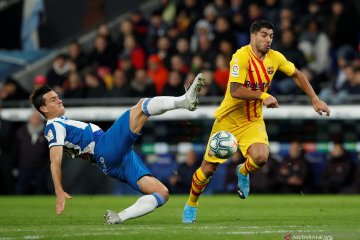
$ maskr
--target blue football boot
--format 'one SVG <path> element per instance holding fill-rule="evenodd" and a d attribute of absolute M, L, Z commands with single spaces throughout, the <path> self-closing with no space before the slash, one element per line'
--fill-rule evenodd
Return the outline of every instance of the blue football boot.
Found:
<path fill-rule="evenodd" d="M 192 223 L 196 223 L 196 217 L 197 211 L 197 207 L 192 207 L 187 204 L 186 204 L 184 208 L 183 215 L 182 223 L 187 223 L 185 224 Z"/>
<path fill-rule="evenodd" d="M 240 173 L 240 169 L 243 164 L 241 164 L 237 166 L 236 171 L 238 172 L 236 172 L 238 179 L 237 191 L 239 195 L 240 198 L 243 199 L 247 198 L 249 194 L 250 186 L 249 174 L 246 176 L 245 176 Z"/>

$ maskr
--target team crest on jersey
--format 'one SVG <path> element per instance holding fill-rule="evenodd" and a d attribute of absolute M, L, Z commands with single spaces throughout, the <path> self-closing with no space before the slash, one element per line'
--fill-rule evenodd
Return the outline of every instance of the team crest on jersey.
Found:
<path fill-rule="evenodd" d="M 240 69 L 238 64 L 234 64 L 231 71 L 231 75 L 237 77 L 239 76 L 239 71 Z"/>
<path fill-rule="evenodd" d="M 54 139 L 54 136 L 52 131 L 50 130 L 49 130 L 46 135 L 46 138 L 48 141 L 49 142 Z"/>
<path fill-rule="evenodd" d="M 274 72 L 274 67 L 272 66 L 268 66 L 267 69 L 267 73 L 269 74 L 273 74 Z"/>

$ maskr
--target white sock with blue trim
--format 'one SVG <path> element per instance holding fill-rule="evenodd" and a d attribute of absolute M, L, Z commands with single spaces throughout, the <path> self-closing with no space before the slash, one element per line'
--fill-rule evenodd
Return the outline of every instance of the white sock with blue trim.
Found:
<path fill-rule="evenodd" d="M 161 206 L 162 205 L 167 201 L 165 199 L 161 194 L 157 193 L 153 193 L 153 194 L 140 197 L 133 205 L 124 210 L 119 213 L 119 216 L 122 222 L 128 219 L 135 218 L 142 216 L 151 212 L 156 208 Z"/>
<path fill-rule="evenodd" d="M 163 96 L 151 98 L 147 98 L 143 101 L 142 106 L 142 110 L 145 114 L 149 116 L 158 115 L 162 114 L 167 111 L 176 109 L 181 108 L 186 108 L 185 103 L 185 95 L 179 97 L 175 97 Z"/>

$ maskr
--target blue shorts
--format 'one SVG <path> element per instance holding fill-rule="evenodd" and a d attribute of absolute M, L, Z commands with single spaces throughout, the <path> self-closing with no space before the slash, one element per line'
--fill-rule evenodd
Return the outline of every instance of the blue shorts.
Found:
<path fill-rule="evenodd" d="M 129 125 L 130 110 L 128 110 L 118 118 L 110 128 L 96 139 L 96 145 L 94 151 L 94 156 L 97 163 L 99 165 L 100 171 L 109 176 L 129 184 L 136 190 L 140 191 L 137 181 L 142 177 L 146 175 L 153 175 L 133 149 L 133 145 L 141 134 L 136 134 L 131 131 Z"/>

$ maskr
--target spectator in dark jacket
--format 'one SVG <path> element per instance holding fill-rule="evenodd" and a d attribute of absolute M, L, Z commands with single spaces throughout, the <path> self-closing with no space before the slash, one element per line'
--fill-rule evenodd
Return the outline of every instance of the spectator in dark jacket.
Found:
<path fill-rule="evenodd" d="M 39 113 L 33 112 L 28 121 L 28 123 L 23 125 L 16 133 L 16 140 L 15 144 L 16 152 L 16 164 L 19 174 L 19 194 L 44 194 L 48 193 L 47 182 L 48 184 L 49 170 L 49 152 L 47 142 L 43 134 L 44 124 Z"/>
<path fill-rule="evenodd" d="M 305 153 L 300 142 L 294 141 L 290 144 L 289 153 L 281 162 L 279 167 L 277 176 L 282 188 L 282 192 L 289 193 L 296 193 L 303 192 L 308 190 L 308 185 L 307 187 L 309 176 L 309 162 L 305 155 Z"/>
<path fill-rule="evenodd" d="M 326 193 L 338 193 L 342 191 L 346 187 L 350 185 L 353 177 L 354 166 L 347 151 L 346 151 L 341 143 L 335 143 L 328 157 L 327 163 L 323 171 L 322 182 L 323 191 Z"/>

